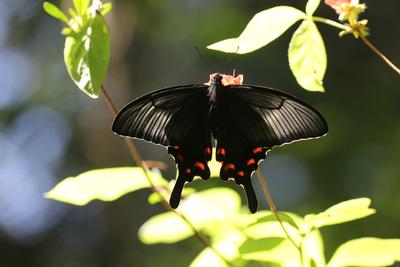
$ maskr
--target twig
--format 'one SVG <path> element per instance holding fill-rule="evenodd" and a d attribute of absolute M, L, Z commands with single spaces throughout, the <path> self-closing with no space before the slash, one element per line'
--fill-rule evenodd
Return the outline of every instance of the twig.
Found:
<path fill-rule="evenodd" d="M 363 34 L 359 33 L 360 36 L 363 42 L 374 52 L 388 65 L 395 71 L 400 75 L 400 69 L 384 55 L 381 51 L 368 40 Z"/>
<path fill-rule="evenodd" d="M 269 192 L 268 188 L 262 175 L 259 169 L 256 169 L 256 174 L 261 185 L 263 193 L 271 210 L 275 216 L 285 234 L 292 244 L 300 251 L 301 247 L 297 244 L 289 234 L 284 226 L 282 221 L 278 213 L 278 211 L 275 205 Z"/>
<path fill-rule="evenodd" d="M 329 19 L 328 19 L 321 17 L 313 16 L 312 19 L 314 21 L 323 23 L 337 28 L 343 30 L 347 31 L 351 31 L 352 30 L 351 27 L 347 26 Z"/>
<path fill-rule="evenodd" d="M 345 25 L 325 18 L 313 16 L 312 19 L 314 21 L 323 23 L 337 28 L 348 32 L 357 32 L 358 34 L 361 38 L 364 43 L 375 53 L 390 67 L 399 74 L 400 74 L 400 69 L 383 54 L 377 47 L 372 44 L 360 30 L 355 27 L 351 27 L 350 25 Z"/>
<path fill-rule="evenodd" d="M 209 248 L 229 266 L 232 267 L 236 267 L 236 265 L 227 259 L 211 244 L 210 240 L 199 231 L 196 228 L 192 223 L 185 215 L 170 207 L 169 203 L 162 194 L 158 191 L 153 182 L 149 174 L 149 169 L 146 163 L 142 159 L 135 145 L 131 139 L 124 137 L 124 140 L 128 148 L 130 155 L 137 166 L 141 167 L 149 184 L 152 191 L 160 196 L 163 206 L 168 210 L 173 212 L 179 216 L 191 229 L 198 240 L 205 246 Z M 107 105 L 114 116 L 116 116 L 118 111 L 113 101 L 106 88 L 102 84 L 101 91 Z"/>

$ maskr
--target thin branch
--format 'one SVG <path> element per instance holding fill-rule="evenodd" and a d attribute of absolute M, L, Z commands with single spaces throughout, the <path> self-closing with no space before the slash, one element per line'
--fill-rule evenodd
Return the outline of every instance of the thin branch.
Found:
<path fill-rule="evenodd" d="M 265 181 L 259 169 L 256 169 L 256 174 L 261 185 L 263 193 L 271 210 L 275 216 L 285 234 L 292 244 L 300 251 L 301 249 L 299 246 L 289 234 L 284 226 L 282 221 L 278 213 L 278 211 L 272 199 Z"/>
<path fill-rule="evenodd" d="M 400 69 L 384 55 L 381 51 L 368 40 L 363 34 L 359 33 L 360 36 L 363 42 L 374 52 L 388 65 L 395 71 L 400 75 Z"/>
<path fill-rule="evenodd" d="M 312 19 L 314 21 L 326 24 L 337 28 L 343 30 L 347 31 L 351 31 L 352 29 L 352 28 L 346 25 L 344 25 L 340 23 L 336 22 L 332 20 L 321 17 L 313 16 Z"/>
<path fill-rule="evenodd" d="M 371 43 L 357 27 L 351 27 L 350 25 L 346 25 L 324 18 L 314 16 L 316 17 L 312 17 L 312 20 L 318 22 L 326 24 L 348 32 L 357 32 L 358 34 L 361 38 L 364 43 L 375 53 L 390 67 L 396 72 L 400 75 L 400 68 L 398 67 L 391 61 L 375 46 Z"/>
<path fill-rule="evenodd" d="M 170 206 L 164 195 L 159 192 L 155 186 L 149 174 L 150 172 L 148 167 L 146 163 L 142 159 L 135 145 L 131 139 L 124 137 L 124 140 L 128 148 L 130 155 L 137 166 L 141 167 L 149 184 L 152 191 L 160 196 L 163 206 L 169 211 L 171 211 L 178 215 L 191 229 L 198 240 L 205 246 L 209 248 L 229 266 L 232 267 L 236 267 L 236 265 L 227 259 L 211 244 L 210 240 L 199 231 L 196 228 L 192 223 L 185 215 L 170 207 Z M 102 84 L 101 91 L 106 103 L 110 110 L 113 115 L 116 116 L 118 112 L 118 110 L 106 88 Z"/>

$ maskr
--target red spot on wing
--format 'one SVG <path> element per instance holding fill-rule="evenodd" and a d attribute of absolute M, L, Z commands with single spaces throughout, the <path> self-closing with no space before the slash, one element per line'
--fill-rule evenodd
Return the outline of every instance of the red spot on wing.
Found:
<path fill-rule="evenodd" d="M 264 152 L 263 151 L 263 149 L 259 147 L 254 149 L 253 150 L 254 155 L 255 154 Z"/>
<path fill-rule="evenodd" d="M 193 171 L 189 168 L 186 168 L 185 171 L 188 175 L 189 174 Z"/>
<path fill-rule="evenodd" d="M 217 153 L 218 154 L 223 155 L 221 156 L 225 156 L 226 152 L 227 151 L 223 148 L 218 148 Z"/>
<path fill-rule="evenodd" d="M 252 159 L 252 158 L 248 160 L 246 164 L 247 164 L 247 166 L 251 165 L 256 163 L 254 159 Z"/>
<path fill-rule="evenodd" d="M 243 171 L 239 171 L 238 174 L 240 176 L 244 176 L 244 172 Z"/>
<path fill-rule="evenodd" d="M 210 147 L 206 147 L 205 149 L 204 147 L 204 154 L 206 155 L 210 155 L 211 153 L 211 148 Z"/>
<path fill-rule="evenodd" d="M 231 163 L 227 164 L 224 166 L 225 171 L 232 170 L 236 169 L 235 168 L 235 165 Z"/>
<path fill-rule="evenodd" d="M 195 162 L 194 166 L 202 170 L 203 172 L 205 169 L 205 164 L 204 164 L 200 162 Z"/>

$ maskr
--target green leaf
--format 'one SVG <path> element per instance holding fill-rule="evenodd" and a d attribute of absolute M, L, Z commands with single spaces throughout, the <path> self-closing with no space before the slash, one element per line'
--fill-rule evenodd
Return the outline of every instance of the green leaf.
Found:
<path fill-rule="evenodd" d="M 120 167 L 116 168 L 98 169 L 85 172 L 75 177 L 68 177 L 58 184 L 50 191 L 46 193 L 44 197 L 76 205 L 85 205 L 89 202 L 95 199 L 106 201 L 112 201 L 127 193 L 150 187 L 150 186 L 141 168 L 135 167 Z M 155 173 L 150 173 L 152 180 L 156 185 L 158 184 L 167 183 L 160 175 Z"/>
<path fill-rule="evenodd" d="M 109 61 L 109 52 L 110 46 L 109 33 L 106 22 L 102 16 L 96 15 L 88 27 L 79 34 L 71 35 L 66 38 L 64 52 L 64 58 L 67 69 L 70 76 L 77 86 L 91 97 L 96 98 L 98 97 L 101 85 L 105 78 Z"/>
<path fill-rule="evenodd" d="M 159 193 L 154 193 L 154 192 L 149 195 L 148 200 L 149 204 L 153 205 L 158 203 L 162 201 L 162 199 Z M 197 191 L 193 188 L 187 187 L 185 187 L 182 192 L 182 197 L 186 197 L 191 194 Z M 172 188 L 171 189 L 172 191 Z"/>
<path fill-rule="evenodd" d="M 211 152 L 212 158 L 208 163 L 208 164 L 210 171 L 210 177 L 217 177 L 219 178 L 221 166 L 222 166 L 221 162 L 217 161 L 216 158 L 216 148 L 214 147 Z"/>
<path fill-rule="evenodd" d="M 89 0 L 73 0 L 73 3 L 75 8 L 79 15 L 84 16 L 82 15 L 86 14 L 86 11 L 89 5 Z"/>
<path fill-rule="evenodd" d="M 260 223 L 253 224 L 247 227 L 244 232 L 248 237 L 253 239 L 268 238 L 273 237 L 286 238 L 286 235 L 282 228 L 280 224 L 272 214 L 270 220 Z M 290 224 L 284 221 L 282 223 L 288 233 L 295 242 L 299 244 L 302 237 L 301 236 L 299 230 L 294 227 Z"/>
<path fill-rule="evenodd" d="M 303 256 L 305 262 L 310 263 L 310 266 L 325 267 L 326 267 L 326 261 L 324 251 L 324 246 L 322 237 L 319 231 L 320 230 L 314 230 L 306 235 L 302 242 Z"/>
<path fill-rule="evenodd" d="M 103 5 L 100 12 L 103 16 L 107 14 L 112 8 L 112 3 L 111 2 L 107 3 L 103 4 Z"/>
<path fill-rule="evenodd" d="M 291 238 L 298 244 L 302 243 L 303 251 L 303 258 L 305 262 L 314 262 L 315 266 L 321 267 L 325 267 L 325 259 L 322 238 L 318 230 L 315 230 L 302 237 L 302 230 L 304 227 L 304 220 L 295 214 L 286 212 L 280 212 L 280 217 L 286 230 Z M 287 237 L 281 226 L 272 213 L 263 211 L 264 214 L 258 218 L 256 222 L 249 225 L 244 231 L 247 237 L 255 240 L 273 238 L 280 238 L 287 240 Z M 295 261 L 284 259 L 281 263 L 285 266 L 296 266 Z M 278 258 L 271 260 L 272 255 L 267 254 L 268 261 L 274 261 L 278 262 Z M 263 257 L 263 253 L 251 254 L 257 257 Z M 278 254 L 282 252 L 278 250 Z M 294 247 L 292 243 L 289 244 Z"/>
<path fill-rule="evenodd" d="M 392 266 L 396 262 L 400 262 L 400 239 L 383 239 L 368 237 L 348 241 L 340 246 L 336 251 L 328 264 L 328 267 L 362 266 Z"/>
<path fill-rule="evenodd" d="M 244 259 L 251 260 L 267 262 L 278 263 L 284 266 L 301 266 L 299 254 L 297 248 L 288 240 L 284 238 L 276 237 L 269 237 L 256 240 L 247 240 L 240 246 L 239 251 Z"/>
<path fill-rule="evenodd" d="M 311 91 L 317 91 L 324 92 L 323 79 L 326 70 L 327 62 L 327 58 L 323 40 L 314 22 L 307 19 L 302 22 L 302 23 L 293 35 L 289 45 L 288 57 L 289 59 L 289 65 L 298 83 L 305 89 Z"/>
<path fill-rule="evenodd" d="M 329 225 L 338 224 L 359 219 L 369 216 L 375 213 L 375 209 L 369 208 L 371 201 L 369 198 L 358 198 L 339 203 L 329 208 L 323 212 L 316 214 L 312 214 L 306 215 L 304 219 L 306 223 L 310 228 L 315 227 L 319 228 L 320 227 Z"/>
<path fill-rule="evenodd" d="M 225 40 L 215 43 L 206 48 L 229 53 L 234 53 L 243 54 L 251 52 L 260 48 L 268 44 L 283 34 L 286 30 L 300 19 L 305 18 L 305 14 L 301 11 L 292 7 L 286 6 L 278 6 L 258 13 L 253 17 L 239 37 Z"/>
<path fill-rule="evenodd" d="M 234 260 L 235 266 L 244 266 L 244 264 L 240 264 L 238 257 L 240 256 L 238 248 L 246 239 L 246 238 L 241 231 L 232 229 L 221 235 L 218 242 L 213 243 L 214 248 L 218 250 L 225 258 L 233 262 Z M 202 267 L 206 266 L 219 267 L 229 267 L 221 258 L 216 255 L 214 251 L 209 248 L 206 248 L 196 257 L 190 265 L 190 267 Z"/>
<path fill-rule="evenodd" d="M 43 8 L 45 11 L 47 13 L 57 19 L 58 19 L 63 22 L 67 24 L 69 23 L 68 19 L 64 13 L 56 6 L 48 2 L 44 2 L 43 4 Z"/>
<path fill-rule="evenodd" d="M 312 16 L 314 12 L 315 12 L 318 7 L 320 3 L 320 0 L 308 0 L 307 4 L 306 5 L 306 13 L 308 16 Z"/>
<path fill-rule="evenodd" d="M 207 227 L 214 227 L 219 222 L 223 222 L 239 211 L 241 202 L 238 194 L 233 190 L 226 188 L 215 188 L 192 194 L 182 201 L 177 210 L 186 216 L 197 229 L 201 230 Z M 139 231 L 139 237 L 142 242 L 146 244 L 163 243 L 174 243 L 194 235 L 191 229 L 175 212 L 171 211 L 154 216 L 142 225 Z"/>
<path fill-rule="evenodd" d="M 68 12 L 71 18 L 76 19 L 74 18 L 78 17 L 78 15 L 72 8 L 68 8 Z"/>
<path fill-rule="evenodd" d="M 170 211 L 154 216 L 144 223 L 139 230 L 139 238 L 142 242 L 146 244 L 165 243 L 174 243 L 187 238 L 194 234 L 192 230 L 175 212 Z"/>

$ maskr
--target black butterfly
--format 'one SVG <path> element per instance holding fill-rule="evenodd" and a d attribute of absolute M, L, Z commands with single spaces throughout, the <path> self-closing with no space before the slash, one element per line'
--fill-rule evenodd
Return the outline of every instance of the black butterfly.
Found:
<path fill-rule="evenodd" d="M 170 199 L 171 207 L 176 208 L 179 204 L 184 184 L 193 180 L 194 176 L 199 176 L 203 179 L 209 179 L 210 171 L 207 165 L 211 158 L 212 146 L 212 138 L 217 139 L 216 160 L 222 163 L 220 174 L 222 181 L 232 177 L 236 183 L 244 187 L 247 197 L 249 209 L 254 213 L 257 209 L 258 203 L 251 181 L 251 175 L 257 168 L 260 161 L 266 158 L 266 152 L 277 146 L 299 140 L 319 137 L 327 133 L 328 129 L 325 121 L 319 112 L 309 105 L 290 95 L 270 88 L 246 85 L 242 85 L 243 75 L 233 76 L 216 73 L 211 75 L 209 83 L 203 84 L 178 86 L 159 90 L 143 96 L 131 102 L 119 112 L 113 123 L 112 130 L 120 135 L 142 139 L 168 147 L 168 153 L 173 156 L 177 165 L 179 174 Z"/>

